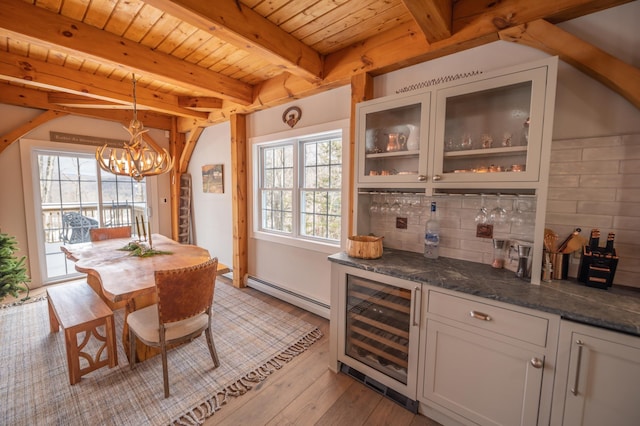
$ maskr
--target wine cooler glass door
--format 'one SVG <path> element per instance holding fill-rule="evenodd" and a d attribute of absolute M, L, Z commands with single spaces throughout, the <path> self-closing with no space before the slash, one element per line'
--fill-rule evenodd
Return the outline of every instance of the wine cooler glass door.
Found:
<path fill-rule="evenodd" d="M 409 348 L 411 325 L 412 290 L 398 287 L 351 275 L 347 276 L 347 293 L 345 335 L 345 351 L 346 355 L 406 385 L 409 367 Z"/>

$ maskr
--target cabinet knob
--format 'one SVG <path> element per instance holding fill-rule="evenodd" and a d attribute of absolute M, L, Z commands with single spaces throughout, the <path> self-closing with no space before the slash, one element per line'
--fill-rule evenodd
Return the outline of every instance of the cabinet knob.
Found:
<path fill-rule="evenodd" d="M 434 175 L 432 179 L 434 181 L 440 181 L 442 178 L 442 176 L 440 175 Z"/>
<path fill-rule="evenodd" d="M 543 367 L 543 360 L 540 359 L 536 357 L 533 357 L 530 362 L 533 367 L 538 369 Z"/>
<path fill-rule="evenodd" d="M 419 182 L 425 182 L 427 181 L 427 177 L 428 176 L 420 174 L 422 175 L 418 175 L 417 179 L 418 179 Z"/>

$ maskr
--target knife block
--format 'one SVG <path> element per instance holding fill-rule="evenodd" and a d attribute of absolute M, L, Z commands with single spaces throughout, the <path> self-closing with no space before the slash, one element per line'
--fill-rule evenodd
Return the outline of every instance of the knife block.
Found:
<path fill-rule="evenodd" d="M 584 245 L 578 276 L 578 280 L 588 286 L 603 289 L 608 289 L 612 285 L 618 261 L 615 249 L 611 252 L 606 252 L 605 248 L 591 248 Z"/>

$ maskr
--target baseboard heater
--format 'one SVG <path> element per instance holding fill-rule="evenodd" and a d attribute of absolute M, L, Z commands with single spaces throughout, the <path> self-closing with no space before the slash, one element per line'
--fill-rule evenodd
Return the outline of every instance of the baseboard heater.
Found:
<path fill-rule="evenodd" d="M 417 415 L 419 403 L 380 383 L 370 377 L 343 363 L 341 363 L 340 371 L 345 374 L 346 374 L 362 383 L 366 386 L 391 400 L 413 413 Z"/>
<path fill-rule="evenodd" d="M 302 295 L 290 290 L 277 285 L 255 277 L 253 276 L 248 276 L 247 283 L 248 286 L 292 304 L 329 320 L 330 306 L 306 296 Z"/>

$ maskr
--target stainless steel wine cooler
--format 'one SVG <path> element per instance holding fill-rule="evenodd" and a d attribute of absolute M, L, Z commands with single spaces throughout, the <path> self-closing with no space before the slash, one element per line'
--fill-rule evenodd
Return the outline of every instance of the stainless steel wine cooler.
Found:
<path fill-rule="evenodd" d="M 410 288 L 403 282 L 389 278 L 388 282 L 370 279 L 366 270 L 360 275 L 348 274 L 344 276 L 340 307 L 340 331 L 338 354 L 338 360 L 342 363 L 341 370 L 386 394 L 408 408 L 413 410 L 417 393 L 416 389 L 418 341 L 419 337 L 421 290 L 420 283 Z"/>

